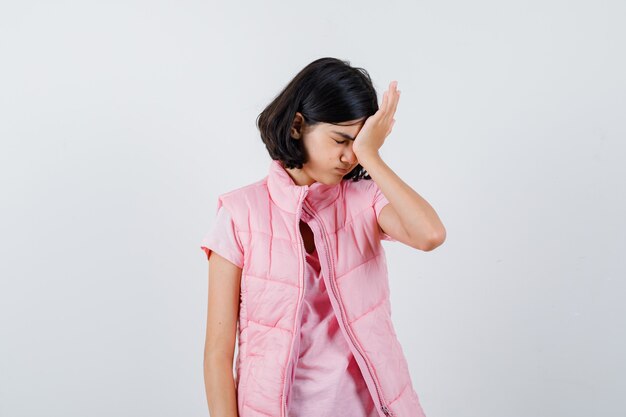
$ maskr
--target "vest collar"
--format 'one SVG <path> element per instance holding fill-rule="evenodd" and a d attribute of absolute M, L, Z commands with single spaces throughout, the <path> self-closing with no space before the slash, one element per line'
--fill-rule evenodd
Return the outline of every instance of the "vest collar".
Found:
<path fill-rule="evenodd" d="M 267 185 L 271 199 L 282 209 L 288 212 L 296 214 L 299 209 L 300 199 L 302 192 L 308 204 L 318 211 L 332 204 L 338 197 L 341 191 L 341 183 L 333 185 L 324 184 L 319 182 L 314 182 L 313 184 L 301 186 L 296 184 L 284 167 L 281 161 L 276 160 L 272 160 L 269 167 L 269 173 L 267 177 Z"/>

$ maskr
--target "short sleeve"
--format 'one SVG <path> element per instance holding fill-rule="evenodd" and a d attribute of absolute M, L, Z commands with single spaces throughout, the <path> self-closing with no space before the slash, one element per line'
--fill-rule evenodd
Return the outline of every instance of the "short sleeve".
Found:
<path fill-rule="evenodd" d="M 376 183 L 374 183 L 374 188 L 375 190 L 373 203 L 373 207 L 375 211 L 376 216 L 377 220 L 383 207 L 389 203 L 387 199 L 382 192 Z M 382 231 L 379 225 L 380 236 L 382 240 L 394 241 L 398 241 Z"/>
<path fill-rule="evenodd" d="M 223 205 L 219 207 L 214 224 L 207 234 L 203 237 L 200 248 L 206 252 L 207 260 L 212 250 L 231 262 L 240 268 L 243 268 L 243 248 L 234 223 L 230 214 Z"/>

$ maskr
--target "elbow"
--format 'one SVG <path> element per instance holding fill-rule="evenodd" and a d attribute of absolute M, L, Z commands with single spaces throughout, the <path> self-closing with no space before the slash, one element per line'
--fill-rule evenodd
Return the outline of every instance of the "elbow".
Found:
<path fill-rule="evenodd" d="M 446 238 L 446 232 L 444 227 L 441 230 L 433 233 L 419 248 L 421 250 L 427 252 L 431 251 L 443 244 Z"/>

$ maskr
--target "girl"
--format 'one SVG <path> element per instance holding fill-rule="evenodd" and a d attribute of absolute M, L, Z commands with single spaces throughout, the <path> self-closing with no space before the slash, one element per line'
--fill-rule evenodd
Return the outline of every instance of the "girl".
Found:
<path fill-rule="evenodd" d="M 307 65 L 263 111 L 256 122 L 271 159 L 268 175 L 256 182 L 220 195 L 214 225 L 201 244 L 209 260 L 209 288 L 204 367 L 207 400 L 211 416 L 270 417 L 319 417 L 332 416 L 363 417 L 425 417 L 417 395 L 412 386 L 408 366 L 392 324 L 386 261 L 381 240 L 396 241 L 427 252 L 444 243 L 446 231 L 432 207 L 384 163 L 378 151 L 391 131 L 400 94 L 395 81 L 391 83 L 378 108 L 377 95 L 367 71 L 335 58 L 321 58 Z M 238 353 L 233 374 L 234 337 L 238 336 Z"/>

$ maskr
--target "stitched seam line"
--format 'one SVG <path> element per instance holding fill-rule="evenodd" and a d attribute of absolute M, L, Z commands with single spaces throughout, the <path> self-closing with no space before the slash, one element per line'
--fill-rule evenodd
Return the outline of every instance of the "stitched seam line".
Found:
<path fill-rule="evenodd" d="M 385 253 L 383 252 L 379 252 L 379 253 L 369 258 L 363 262 L 355 266 L 349 270 L 343 273 L 339 276 L 336 276 L 336 280 L 337 282 L 342 278 L 351 272 L 363 265 L 378 257 L 383 255 Z"/>
<path fill-rule="evenodd" d="M 363 210 L 357 213 L 347 222 L 342 226 L 335 231 L 335 234 L 346 227 L 347 226 L 351 224 L 359 217 L 365 212 L 366 212 L 372 209 L 372 207 L 368 207 Z"/>
<path fill-rule="evenodd" d="M 243 405 L 244 406 L 260 414 L 262 414 L 266 416 L 273 417 L 272 415 L 265 413 L 251 406 L 244 402 Z"/>
<path fill-rule="evenodd" d="M 300 288 L 298 287 L 300 286 L 277 280 L 273 280 L 268 278 L 255 275 L 254 274 L 246 273 L 246 276 L 267 281 L 270 281 L 275 283 L 282 284 L 296 288 Z"/>
<path fill-rule="evenodd" d="M 407 383 L 398 395 L 392 400 L 388 404 L 388 406 L 392 404 L 402 396 L 407 389 L 409 387 L 410 383 Z"/>
<path fill-rule="evenodd" d="M 242 234 L 247 234 L 256 233 L 261 234 L 272 237 L 274 239 L 282 240 L 283 241 L 287 241 L 295 245 L 299 245 L 299 242 L 292 242 L 292 240 L 288 238 L 277 237 L 273 234 L 258 230 L 253 230 L 250 228 L 252 230 L 241 230 L 237 229 L 238 232 Z M 330 234 L 336 234 L 351 224 L 355 221 L 364 213 L 371 209 L 371 207 L 367 207 L 354 215 L 351 219 L 339 228 L 334 231 L 327 233 Z"/>
<path fill-rule="evenodd" d="M 348 323 L 351 325 L 375 309 L 382 305 L 386 301 L 386 297 L 383 297 L 383 299 L 375 304 L 375 305 L 368 310 L 364 313 L 357 317 Z"/>
<path fill-rule="evenodd" d="M 257 321 L 250 319 L 248 319 L 248 322 L 251 322 L 265 327 L 274 328 L 285 331 L 290 333 L 294 333 L 289 329 L 286 329 L 279 326 L 273 326 L 261 323 Z M 249 325 L 245 327 L 249 327 Z"/>
<path fill-rule="evenodd" d="M 277 236 L 263 231 L 257 230 L 249 230 L 245 231 L 241 230 L 240 233 L 243 234 L 249 234 L 256 233 L 265 235 L 270 237 L 273 239 L 285 241 L 289 242 L 294 245 L 299 245 L 299 242 L 292 242 L 292 240 L 288 238 L 277 237 Z"/>

